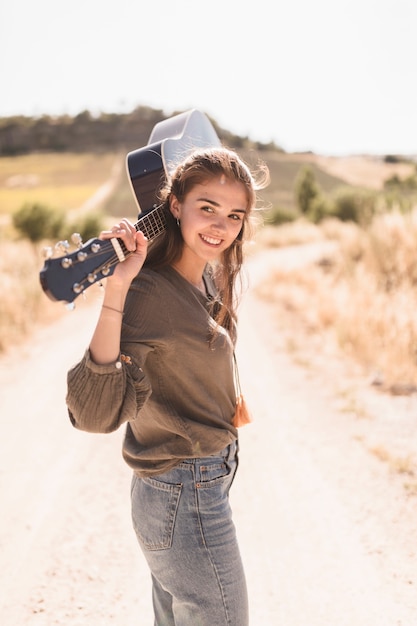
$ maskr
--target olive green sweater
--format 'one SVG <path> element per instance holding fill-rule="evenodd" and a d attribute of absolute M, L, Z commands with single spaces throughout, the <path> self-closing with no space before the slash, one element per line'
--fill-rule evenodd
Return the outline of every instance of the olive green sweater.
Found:
<path fill-rule="evenodd" d="M 92 361 L 87 350 L 82 360 L 68 372 L 67 404 L 71 421 L 76 428 L 90 432 L 110 433 L 126 422 L 126 431 L 123 448 L 123 457 L 139 476 L 157 475 L 167 471 L 184 459 L 207 456 L 217 453 L 237 438 L 237 431 L 231 424 L 235 406 L 235 394 L 233 370 L 233 342 L 223 328 L 217 329 L 213 340 L 209 341 L 215 323 L 208 313 L 208 299 L 171 267 L 156 271 L 144 268 L 133 281 L 126 301 L 122 329 L 120 358 L 115 364 L 99 365 Z M 214 285 L 206 272 L 205 280 L 210 297 L 215 296 Z"/>

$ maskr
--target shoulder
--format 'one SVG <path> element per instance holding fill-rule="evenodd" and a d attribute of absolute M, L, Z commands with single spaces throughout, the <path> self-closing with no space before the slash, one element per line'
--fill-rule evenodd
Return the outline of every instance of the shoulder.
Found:
<path fill-rule="evenodd" d="M 146 335 L 152 335 L 154 330 L 169 325 L 170 296 L 164 281 L 159 272 L 151 270 L 147 268 L 143 268 L 132 282 L 125 302 L 123 322 L 124 332 L 125 339 L 128 335 L 127 328 L 135 328 L 135 333 Z"/>
<path fill-rule="evenodd" d="M 146 289 L 151 290 L 157 287 L 160 281 L 160 276 L 158 272 L 154 270 L 144 267 L 136 276 L 133 280 L 131 284 L 130 290 L 141 290 Z"/>
<path fill-rule="evenodd" d="M 129 312 L 131 314 L 133 309 L 135 312 L 140 306 L 140 310 L 149 314 L 153 314 L 154 310 L 158 311 L 158 317 L 164 318 L 168 313 L 168 306 L 175 298 L 178 292 L 177 286 L 173 284 L 170 268 L 152 269 L 144 267 L 137 275 L 132 282 L 127 296 L 125 308 L 125 314 Z"/>
<path fill-rule="evenodd" d="M 128 298 L 140 295 L 142 297 L 146 296 L 150 298 L 154 297 L 163 298 L 165 294 L 169 293 L 171 289 L 169 277 L 163 269 L 154 270 L 146 267 L 144 267 L 133 280 L 129 289 Z"/>

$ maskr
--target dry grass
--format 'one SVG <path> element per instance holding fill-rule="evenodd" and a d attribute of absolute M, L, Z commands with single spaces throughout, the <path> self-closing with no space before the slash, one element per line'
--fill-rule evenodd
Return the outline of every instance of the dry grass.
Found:
<path fill-rule="evenodd" d="M 1 241 L 0 270 L 0 288 L 2 295 L 0 302 L 0 353 L 22 342 L 39 322 L 46 323 L 54 320 L 63 313 L 65 309 L 49 301 L 41 290 L 39 282 L 39 271 L 43 263 L 39 249 L 25 241 L 15 243 L 13 242 Z"/>
<path fill-rule="evenodd" d="M 415 476 L 416 467 L 411 455 L 404 457 L 393 456 L 384 446 L 375 446 L 368 451 L 381 461 L 387 464 L 391 471 L 397 474 L 407 475 L 411 477 Z"/>
<path fill-rule="evenodd" d="M 384 182 L 395 175 L 402 179 L 407 177 L 413 174 L 415 170 L 414 164 L 408 163 L 390 163 L 382 161 L 380 157 L 361 155 L 348 156 L 340 158 L 320 156 L 316 155 L 314 158 L 317 165 L 330 174 L 341 179 L 354 186 L 378 190 L 382 190 L 384 186 Z"/>
<path fill-rule="evenodd" d="M 394 393 L 414 391 L 417 387 L 417 295 L 415 287 L 417 280 L 417 221 L 415 215 L 388 214 L 377 219 L 367 232 L 352 224 L 329 222 L 322 227 L 322 235 L 337 242 L 336 252 L 330 256 L 323 257 L 310 266 L 290 271 L 277 271 L 261 288 L 260 293 L 276 306 L 282 325 L 290 324 L 300 342 L 309 341 L 322 348 L 326 346 L 344 351 L 366 371 Z M 283 245 L 280 237 L 277 245 Z"/>

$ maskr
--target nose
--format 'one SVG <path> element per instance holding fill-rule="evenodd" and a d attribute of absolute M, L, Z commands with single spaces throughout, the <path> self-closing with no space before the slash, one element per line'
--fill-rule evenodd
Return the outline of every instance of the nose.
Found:
<path fill-rule="evenodd" d="M 217 214 L 216 216 L 215 214 L 211 225 L 211 229 L 216 233 L 221 233 L 226 231 L 227 227 L 227 218 Z"/>

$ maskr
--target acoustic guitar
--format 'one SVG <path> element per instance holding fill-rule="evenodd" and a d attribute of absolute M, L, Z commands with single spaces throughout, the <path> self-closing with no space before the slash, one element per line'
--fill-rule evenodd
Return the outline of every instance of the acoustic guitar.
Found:
<path fill-rule="evenodd" d="M 128 153 L 126 160 L 126 169 L 133 193 L 139 209 L 139 215 L 135 227 L 137 231 L 142 231 L 150 243 L 166 229 L 165 215 L 158 203 L 158 192 L 177 164 L 195 149 L 199 148 L 221 146 L 220 141 L 209 119 L 201 112 L 195 109 L 158 122 L 152 131 L 147 146 Z M 45 293 L 51 300 L 71 303 L 90 286 L 111 275 L 118 263 L 123 261 L 131 254 L 120 239 L 101 240 L 96 238 L 78 246 L 75 251 L 56 258 L 47 258 L 40 273 L 40 283 Z"/>

